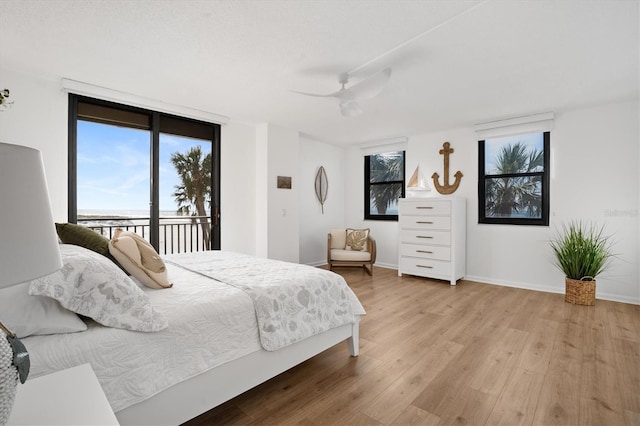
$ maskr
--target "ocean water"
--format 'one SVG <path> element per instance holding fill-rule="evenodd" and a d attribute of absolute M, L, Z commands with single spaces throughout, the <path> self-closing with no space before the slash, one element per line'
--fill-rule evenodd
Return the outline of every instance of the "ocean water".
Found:
<path fill-rule="evenodd" d="M 120 218 L 133 217 L 148 218 L 150 214 L 149 210 L 137 209 L 116 210 L 108 209 L 78 209 L 78 217 L 116 217 Z M 160 210 L 160 217 L 176 217 L 177 215 L 175 210 Z"/>
<path fill-rule="evenodd" d="M 143 226 L 149 224 L 150 215 L 149 211 L 138 209 L 120 210 L 98 209 L 78 209 L 78 222 L 85 226 L 92 227 L 110 227 Z M 175 211 L 162 211 L 161 209 L 160 214 L 161 224 L 167 222 L 184 224 L 191 222 L 191 217 L 187 216 L 178 216 Z"/>

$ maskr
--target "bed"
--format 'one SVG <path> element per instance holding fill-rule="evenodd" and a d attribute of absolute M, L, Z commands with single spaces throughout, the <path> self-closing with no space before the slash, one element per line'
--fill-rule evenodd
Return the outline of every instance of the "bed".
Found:
<path fill-rule="evenodd" d="M 102 305 L 117 300 L 120 305 L 130 303 L 130 298 L 105 285 L 105 276 L 100 276 L 97 283 L 86 283 L 87 270 L 79 271 L 67 263 L 87 264 L 83 256 L 102 264 L 106 258 L 82 247 L 65 244 L 61 247 L 65 266 L 59 274 L 29 283 L 30 297 L 59 303 L 66 315 L 71 311 L 81 314 L 84 329 L 70 332 L 29 336 L 22 339 L 31 356 L 31 378 L 90 362 L 120 424 L 176 425 L 187 421 L 345 340 L 353 357 L 358 355 L 359 321 L 365 311 L 355 295 L 339 275 L 319 268 L 218 251 L 163 256 L 168 278 L 173 284 L 171 288 L 154 289 L 143 286 L 135 279 L 125 278 L 137 288 L 133 292 L 147 303 L 142 309 L 128 307 L 129 312 L 141 312 L 142 317 L 133 319 L 104 314 Z M 78 292 L 76 286 L 91 285 L 92 296 L 81 295 L 82 302 L 65 300 L 64 292 Z M 73 289 L 61 289 L 59 283 L 63 278 L 77 283 Z M 143 331 L 128 330 L 132 324 L 142 327 Z M 118 280 L 125 274 L 118 270 Z"/>

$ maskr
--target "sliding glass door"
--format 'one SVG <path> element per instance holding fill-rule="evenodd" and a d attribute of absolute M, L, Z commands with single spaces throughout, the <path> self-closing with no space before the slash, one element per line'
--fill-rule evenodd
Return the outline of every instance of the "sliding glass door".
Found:
<path fill-rule="evenodd" d="M 69 221 L 89 227 L 108 237 L 119 227 L 138 233 L 150 241 L 160 253 L 188 252 L 220 248 L 219 192 L 220 146 L 218 125 L 78 96 L 70 94 L 69 145 Z"/>
<path fill-rule="evenodd" d="M 213 226 L 216 222 L 217 212 L 212 210 L 212 146 L 211 141 L 160 133 L 159 203 L 160 223 L 174 222 L 175 226 L 162 226 L 159 238 L 160 247 L 164 252 L 205 250 L 211 246 Z"/>

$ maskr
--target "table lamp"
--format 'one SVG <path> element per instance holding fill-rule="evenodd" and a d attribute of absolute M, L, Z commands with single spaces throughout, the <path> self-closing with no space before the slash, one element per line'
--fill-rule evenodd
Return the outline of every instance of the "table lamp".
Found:
<path fill-rule="evenodd" d="M 0 143 L 0 289 L 41 277 L 59 270 L 62 266 L 57 236 L 53 219 L 41 152 L 32 148 L 4 143 Z M 2 312 L 0 312 L 0 425 L 5 424 L 9 417 L 15 397 L 18 379 L 24 383 L 28 374 L 29 358 L 24 346 L 10 330 L 2 324 Z"/>

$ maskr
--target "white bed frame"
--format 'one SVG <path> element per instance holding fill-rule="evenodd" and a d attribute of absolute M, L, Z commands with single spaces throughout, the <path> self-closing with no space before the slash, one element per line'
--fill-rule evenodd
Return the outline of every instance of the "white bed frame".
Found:
<path fill-rule="evenodd" d="M 273 352 L 261 350 L 224 364 L 169 388 L 146 400 L 115 413 L 121 425 L 179 425 L 227 401 L 339 343 L 346 340 L 349 346 L 351 356 L 357 356 L 359 352 L 359 316 L 357 322 L 336 328 Z"/>

